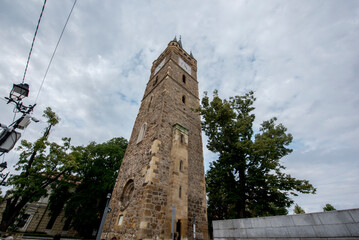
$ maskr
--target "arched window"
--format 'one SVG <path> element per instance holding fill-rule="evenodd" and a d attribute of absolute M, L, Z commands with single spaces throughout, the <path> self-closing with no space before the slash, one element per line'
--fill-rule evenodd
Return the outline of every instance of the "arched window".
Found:
<path fill-rule="evenodd" d="M 183 83 L 186 83 L 186 76 L 184 75 L 183 74 L 182 79 Z"/>
<path fill-rule="evenodd" d="M 147 126 L 147 125 L 146 121 L 142 126 L 139 132 L 137 140 L 136 144 L 137 143 L 138 143 L 142 141 L 145 135 L 146 130 Z"/>
<path fill-rule="evenodd" d="M 120 210 L 122 211 L 126 209 L 129 204 L 134 192 L 134 182 L 131 178 L 126 184 L 123 190 L 122 194 L 120 198 L 121 206 Z"/>
<path fill-rule="evenodd" d="M 186 103 L 186 98 L 184 94 L 182 97 L 182 102 L 185 103 Z"/>

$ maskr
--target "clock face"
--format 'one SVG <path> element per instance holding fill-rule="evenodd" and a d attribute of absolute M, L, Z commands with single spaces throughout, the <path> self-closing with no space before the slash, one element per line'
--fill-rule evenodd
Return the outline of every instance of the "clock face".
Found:
<path fill-rule="evenodd" d="M 164 58 L 161 62 L 156 68 L 154 72 L 155 75 L 160 69 L 161 69 L 165 62 L 165 60 Z"/>
<path fill-rule="evenodd" d="M 179 64 L 187 73 L 191 75 L 191 68 L 183 59 L 179 57 Z"/>

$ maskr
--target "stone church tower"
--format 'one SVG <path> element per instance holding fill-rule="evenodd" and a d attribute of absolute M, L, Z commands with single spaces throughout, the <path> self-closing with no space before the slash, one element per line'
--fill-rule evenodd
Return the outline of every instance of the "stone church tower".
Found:
<path fill-rule="evenodd" d="M 119 173 L 110 204 L 112 211 L 108 213 L 101 239 L 110 239 L 114 236 L 118 239 L 171 239 L 171 234 L 173 207 L 175 207 L 175 211 L 173 228 L 177 239 L 193 239 L 193 218 L 195 214 L 195 233 L 196 239 L 208 239 L 206 200 L 200 115 L 192 110 L 199 107 L 199 100 L 197 76 L 197 61 L 182 48 L 181 40 L 177 41 L 176 37 L 153 63 L 150 76 Z"/>

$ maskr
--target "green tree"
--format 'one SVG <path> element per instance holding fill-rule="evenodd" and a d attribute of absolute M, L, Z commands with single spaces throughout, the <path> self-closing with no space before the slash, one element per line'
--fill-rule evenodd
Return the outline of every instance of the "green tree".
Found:
<path fill-rule="evenodd" d="M 73 180 L 69 179 L 63 182 L 54 187 L 54 191 L 50 197 L 50 203 L 54 206 L 53 216 L 57 216 L 66 201 L 65 212 L 67 221 L 71 221 L 73 226 L 83 238 L 91 238 L 93 230 L 97 230 L 100 224 L 101 219 L 106 203 L 107 194 L 112 192 L 125 151 L 128 143 L 127 140 L 122 138 L 114 138 L 104 143 L 98 144 L 94 142 L 85 147 L 74 147 L 72 154 L 75 158 L 78 165 L 77 171 Z"/>
<path fill-rule="evenodd" d="M 297 214 L 304 214 L 305 212 L 297 203 L 294 207 L 294 213 Z"/>
<path fill-rule="evenodd" d="M 13 224 L 16 219 L 24 208 L 27 203 L 37 201 L 42 197 L 47 196 L 50 184 L 57 182 L 60 178 L 71 172 L 74 166 L 74 161 L 67 153 L 67 151 L 70 147 L 70 138 L 64 138 L 62 146 L 53 142 L 49 142 L 48 139 L 51 129 L 59 122 L 59 117 L 48 107 L 44 112 L 43 116 L 47 119 L 48 126 L 45 129 L 43 136 L 33 143 L 23 140 L 19 149 L 22 150 L 19 160 L 15 166 L 15 169 L 21 173 L 17 175 L 11 175 L 7 184 L 13 188 L 7 192 L 5 209 L 3 213 L 0 225 L 0 231 L 5 231 L 9 226 Z"/>
<path fill-rule="evenodd" d="M 327 212 L 328 211 L 335 211 L 336 210 L 331 204 L 327 203 L 323 208 L 323 211 Z"/>
<path fill-rule="evenodd" d="M 218 91 L 214 91 L 212 102 L 206 92 L 198 110 L 202 116 L 202 129 L 208 137 L 207 148 L 218 155 L 218 160 L 212 163 L 206 174 L 206 182 L 208 198 L 208 214 L 210 219 L 222 219 L 287 214 L 287 208 L 294 204 L 290 196 L 298 193 L 315 193 L 316 189 L 306 180 L 298 180 L 283 172 L 284 166 L 280 163 L 280 159 L 293 151 L 288 146 L 292 140 L 292 136 L 282 124 L 276 124 L 276 117 L 262 123 L 258 133 L 254 135 L 253 124 L 255 117 L 253 104 L 255 100 L 254 93 L 250 92 L 242 96 L 237 96 L 222 100 L 218 95 Z"/>

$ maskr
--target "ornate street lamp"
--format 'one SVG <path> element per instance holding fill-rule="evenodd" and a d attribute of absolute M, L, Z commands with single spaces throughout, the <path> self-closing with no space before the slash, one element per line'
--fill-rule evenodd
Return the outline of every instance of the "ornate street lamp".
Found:
<path fill-rule="evenodd" d="M 33 110 L 36 104 L 27 106 L 22 105 L 22 98 L 28 97 L 29 91 L 29 85 L 25 83 L 21 83 L 19 84 L 13 84 L 13 87 L 7 99 L 8 103 L 15 103 L 15 107 L 17 111 L 22 113 L 23 115 L 18 119 L 8 126 L 0 123 L 0 128 L 4 128 L 0 133 L 0 156 L 10 151 L 14 147 L 16 143 L 21 137 L 21 133 L 14 130 L 18 128 L 23 130 L 30 124 L 31 120 L 38 122 L 38 120 L 30 116 L 30 114 Z"/>
<path fill-rule="evenodd" d="M 29 91 L 29 85 L 25 83 L 21 83 L 19 84 L 13 84 L 13 87 L 10 93 L 9 98 L 14 101 L 17 102 L 22 100 L 23 98 L 28 97 Z"/>
<path fill-rule="evenodd" d="M 18 84 L 13 84 L 13 87 L 9 95 L 9 97 L 4 97 L 9 101 L 6 103 L 15 103 L 16 107 L 15 105 L 16 110 L 24 114 L 28 114 L 32 112 L 34 107 L 36 106 L 36 104 L 27 106 L 23 105 L 22 100 L 23 99 L 29 95 L 29 85 L 26 83 L 22 83 Z"/>

